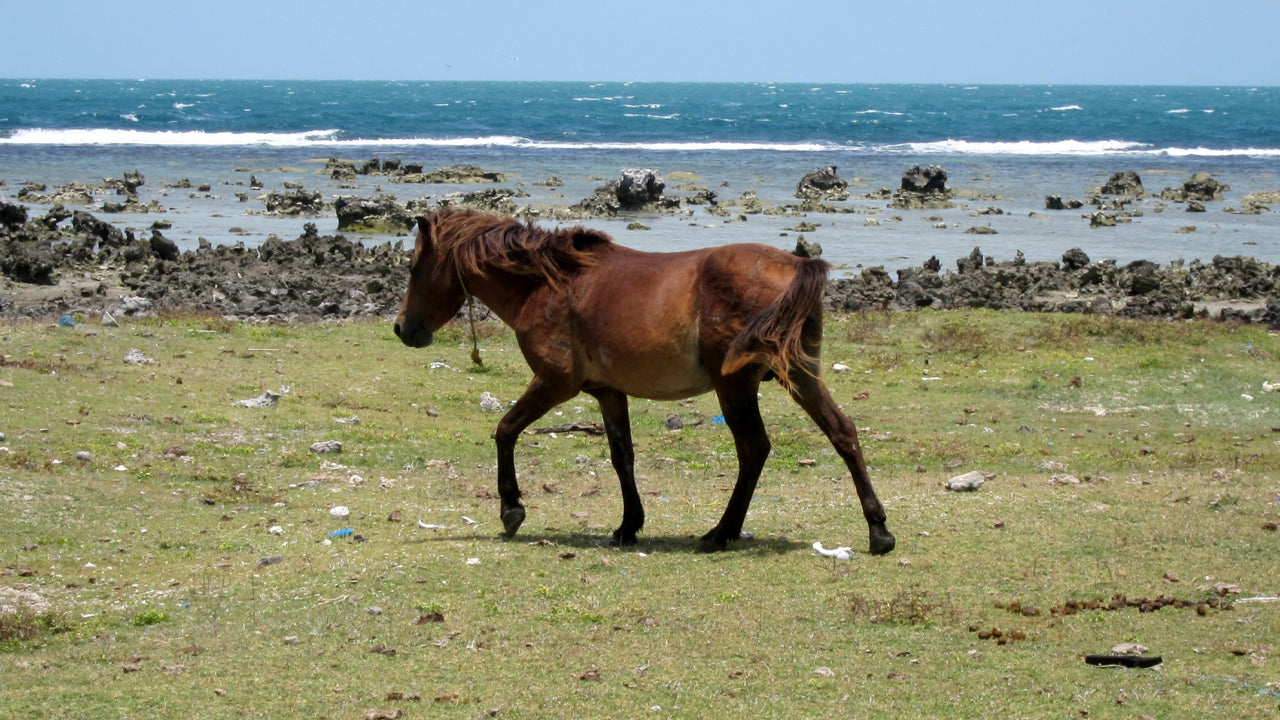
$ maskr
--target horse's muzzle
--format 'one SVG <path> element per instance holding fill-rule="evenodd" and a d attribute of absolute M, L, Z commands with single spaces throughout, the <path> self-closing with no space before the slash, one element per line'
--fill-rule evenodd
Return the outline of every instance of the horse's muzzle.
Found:
<path fill-rule="evenodd" d="M 426 326 L 420 323 L 406 320 L 397 320 L 393 328 L 396 336 L 400 338 L 404 344 L 411 347 L 420 348 L 430 345 L 433 340 L 433 332 Z"/>

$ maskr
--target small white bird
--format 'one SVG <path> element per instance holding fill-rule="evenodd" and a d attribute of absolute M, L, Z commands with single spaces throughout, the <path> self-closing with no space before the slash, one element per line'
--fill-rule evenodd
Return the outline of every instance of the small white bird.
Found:
<path fill-rule="evenodd" d="M 815 556 L 828 557 L 832 558 L 837 561 L 850 561 L 853 556 L 852 548 L 843 546 L 832 549 L 826 549 L 819 540 L 812 545 Z"/>

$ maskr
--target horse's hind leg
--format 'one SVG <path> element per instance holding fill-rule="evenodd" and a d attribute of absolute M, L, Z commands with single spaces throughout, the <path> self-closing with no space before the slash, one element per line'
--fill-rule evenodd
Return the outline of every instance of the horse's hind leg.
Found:
<path fill-rule="evenodd" d="M 874 491 L 866 466 L 854 424 L 839 408 L 820 379 L 803 369 L 797 369 L 791 375 L 792 397 L 809 415 L 828 438 L 850 470 L 869 529 L 870 537 L 870 553 L 880 555 L 892 551 L 895 545 L 895 537 L 886 529 L 886 514 Z"/>
<path fill-rule="evenodd" d="M 769 454 L 771 447 L 759 410 L 757 394 L 759 381 L 723 381 L 715 387 L 726 422 L 733 435 L 739 466 L 737 480 L 729 502 L 719 523 L 701 539 L 699 549 L 704 552 L 713 552 L 726 549 L 728 542 L 740 538 L 747 512 L 761 472 Z"/>
<path fill-rule="evenodd" d="M 619 479 L 623 503 L 623 518 L 620 526 L 613 534 L 612 545 L 628 545 L 637 543 L 637 533 L 644 524 L 644 512 L 640 496 L 636 486 L 634 474 L 634 450 L 632 443 L 627 398 L 625 394 L 615 389 L 607 388 L 589 392 L 599 401 L 610 448 L 611 461 Z"/>
<path fill-rule="evenodd" d="M 525 518 L 525 509 L 519 501 L 521 496 L 514 464 L 514 449 L 521 432 L 555 406 L 573 397 L 577 393 L 536 378 L 498 424 L 494 437 L 497 448 L 498 472 L 498 490 L 501 502 L 501 517 L 504 527 L 504 535 L 508 538 L 514 537 Z"/>

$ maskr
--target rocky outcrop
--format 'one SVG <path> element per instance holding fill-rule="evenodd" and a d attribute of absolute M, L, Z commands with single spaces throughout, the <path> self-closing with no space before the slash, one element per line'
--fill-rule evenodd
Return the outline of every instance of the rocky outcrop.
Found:
<path fill-rule="evenodd" d="M 917 165 L 905 171 L 902 177 L 900 189 L 906 192 L 921 194 L 946 193 L 947 173 L 942 167 L 932 165 L 924 168 Z"/>
<path fill-rule="evenodd" d="M 593 195 L 570 207 L 570 213 L 582 217 L 614 217 L 620 212 L 666 212 L 680 209 L 680 199 L 664 196 L 665 184 L 655 170 L 629 168 L 621 171 L 620 178 L 613 180 L 596 189 Z"/>
<path fill-rule="evenodd" d="M 85 212 L 53 207 L 46 216 L 31 217 L 26 209 L 0 200 L 0 312 L 41 317 L 71 312 L 191 310 L 245 318 L 278 317 L 288 319 L 390 315 L 396 312 L 407 282 L 409 253 L 400 243 L 366 246 L 340 235 L 322 236 L 310 222 L 300 237 L 288 241 L 272 236 L 254 250 L 241 244 L 215 247 L 202 241 L 198 250 L 179 252 L 156 228 L 144 242 Z M 855 277 L 831 280 L 825 302 L 831 311 L 985 308 L 1032 311 L 1098 313 L 1138 318 L 1186 318 L 1203 316 L 1280 326 L 1280 267 L 1245 257 L 1224 257 L 1163 265 L 1142 261 L 1120 265 L 1110 260 L 1093 261 L 1078 247 L 1067 251 L 1058 262 L 1027 262 L 1020 256 L 1001 262 L 976 248 L 946 272 L 936 258 L 892 275 L 882 267 L 867 268 Z M 818 256 L 818 245 L 798 240 L 796 252 Z"/>
<path fill-rule="evenodd" d="M 334 208 L 337 218 L 337 230 L 342 231 L 398 234 L 406 232 L 414 223 L 414 216 L 392 196 L 381 195 L 373 198 L 349 196 L 341 196 L 335 199 Z"/>
<path fill-rule="evenodd" d="M 1020 258 L 999 263 L 976 248 L 969 256 L 957 260 L 955 272 L 941 272 L 941 264 L 935 261 L 920 267 L 899 270 L 896 283 L 883 268 L 869 268 L 858 277 L 833 280 L 826 296 L 827 307 L 834 311 L 986 308 L 1050 312 L 1084 312 L 1140 318 L 1185 318 L 1207 316 L 1263 323 L 1280 328 L 1280 267 L 1243 257 L 1215 257 L 1208 264 L 1197 261 L 1160 266 L 1144 260 L 1121 266 L 1110 260 L 1093 262 L 1079 249 L 1069 250 L 1058 263 L 1027 263 Z M 1215 312 L 1210 309 L 1224 305 L 1235 305 Z"/>
<path fill-rule="evenodd" d="M 1145 196 L 1145 189 L 1138 173 L 1134 171 L 1123 171 L 1113 174 L 1105 184 L 1093 192 L 1106 195 L 1118 195 L 1139 198 Z"/>
<path fill-rule="evenodd" d="M 795 197 L 802 200 L 811 201 L 840 201 L 847 200 L 849 196 L 848 183 L 837 174 L 837 166 L 833 165 L 814 169 L 802 177 L 796 186 Z"/>
<path fill-rule="evenodd" d="M 1229 186 L 1221 183 L 1207 173 L 1196 173 L 1179 188 L 1165 188 L 1159 197 L 1173 202 L 1210 201 L 1222 201 L 1224 192 L 1230 190 Z"/>
<path fill-rule="evenodd" d="M 938 209 L 948 209 L 956 206 L 949 200 L 954 193 L 946 187 L 947 175 L 943 168 L 933 165 L 926 167 L 914 166 L 905 171 L 902 177 L 899 189 L 894 192 L 888 207 L 903 210 Z"/>
<path fill-rule="evenodd" d="M 267 214 L 282 216 L 294 216 L 315 215 L 324 212 L 325 208 L 320 191 L 310 191 L 303 188 L 289 188 L 281 191 L 272 191 L 258 197 L 264 204 Z"/>
<path fill-rule="evenodd" d="M 421 166 L 417 166 L 417 172 L 404 172 L 398 174 L 395 181 L 407 183 L 452 184 L 492 183 L 505 182 L 507 178 L 502 173 L 488 171 L 473 165 L 456 165 L 441 167 L 429 172 L 423 172 Z M 388 174 L 396 175 L 394 171 Z"/>

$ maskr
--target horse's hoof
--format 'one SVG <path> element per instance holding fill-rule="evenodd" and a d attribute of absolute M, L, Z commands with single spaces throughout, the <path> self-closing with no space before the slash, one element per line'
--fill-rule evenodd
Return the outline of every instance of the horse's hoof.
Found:
<path fill-rule="evenodd" d="M 711 553 L 725 551 L 728 545 L 727 541 L 717 536 L 713 532 L 699 539 L 698 552 L 705 553 Z"/>
<path fill-rule="evenodd" d="M 886 530 L 881 529 L 877 532 L 873 530 L 870 537 L 870 545 L 869 552 L 873 555 L 884 555 L 889 553 L 895 548 L 896 540 L 894 536 Z"/>
<path fill-rule="evenodd" d="M 636 533 L 632 532 L 625 532 L 621 529 L 614 531 L 609 544 L 613 547 L 629 546 L 636 545 L 638 541 Z"/>
<path fill-rule="evenodd" d="M 525 509 L 521 506 L 515 506 L 504 509 L 501 513 L 501 517 L 504 527 L 504 536 L 510 539 L 514 537 L 525 518 Z"/>

